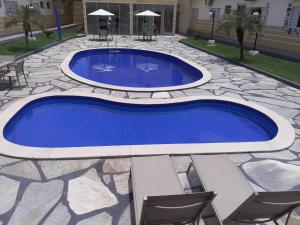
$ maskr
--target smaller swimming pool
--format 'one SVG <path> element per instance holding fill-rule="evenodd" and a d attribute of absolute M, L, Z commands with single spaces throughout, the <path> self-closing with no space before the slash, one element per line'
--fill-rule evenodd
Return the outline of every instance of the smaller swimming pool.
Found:
<path fill-rule="evenodd" d="M 211 153 L 273 151 L 288 147 L 293 141 L 295 137 L 293 129 L 289 123 L 277 114 L 262 107 L 242 101 L 220 97 L 189 97 L 178 100 L 172 99 L 159 101 L 119 99 L 102 95 L 75 93 L 64 93 L 54 94 L 50 93 L 31 97 L 24 99 L 12 106 L 0 115 L 0 128 L 2 132 L 0 154 L 13 154 L 38 157 L 64 158 L 98 156 L 124 156 L 133 155 Z"/>
<path fill-rule="evenodd" d="M 173 104 L 157 105 L 139 105 L 119 103 L 85 97 L 61 96 L 57 97 L 53 96 L 36 100 L 27 105 L 14 116 L 4 129 L 4 137 L 14 143 L 27 146 L 40 147 L 71 147 L 94 146 L 138 145 L 153 144 L 171 144 L 204 143 L 249 142 L 267 141 L 272 139 L 276 136 L 278 129 L 275 123 L 269 118 L 263 114 L 250 108 L 238 104 L 215 100 L 205 100 Z"/>
<path fill-rule="evenodd" d="M 143 50 L 122 48 L 114 49 L 98 48 L 100 49 L 90 49 L 74 52 L 67 56 L 61 67 L 67 76 L 80 81 L 91 85 L 121 90 L 146 91 L 156 91 L 182 89 L 200 85 L 208 81 L 211 77 L 210 73 L 204 68 L 194 63 L 180 57 L 170 54 L 154 51 Z"/>

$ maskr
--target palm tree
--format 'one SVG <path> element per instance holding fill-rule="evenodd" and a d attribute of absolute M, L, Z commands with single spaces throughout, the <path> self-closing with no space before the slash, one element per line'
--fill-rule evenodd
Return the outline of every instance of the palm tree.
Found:
<path fill-rule="evenodd" d="M 26 48 L 28 48 L 28 36 L 32 25 L 36 25 L 40 26 L 41 24 L 39 11 L 31 7 L 25 6 L 21 6 L 18 8 L 18 12 L 16 16 L 12 17 L 9 18 L 5 23 L 5 28 L 12 27 L 10 26 L 15 26 L 19 23 L 22 23 L 23 29 L 25 36 L 25 40 Z"/>
<path fill-rule="evenodd" d="M 251 32 L 256 31 L 257 27 L 261 22 L 259 17 L 252 15 L 252 11 L 251 10 L 244 7 L 231 11 L 233 12 L 224 16 L 223 21 L 218 28 L 218 30 L 223 30 L 229 34 L 227 35 L 229 35 L 231 31 L 235 31 L 240 47 L 240 60 L 244 62 L 244 50 L 243 52 L 244 47 L 243 45 L 245 32 Z"/>

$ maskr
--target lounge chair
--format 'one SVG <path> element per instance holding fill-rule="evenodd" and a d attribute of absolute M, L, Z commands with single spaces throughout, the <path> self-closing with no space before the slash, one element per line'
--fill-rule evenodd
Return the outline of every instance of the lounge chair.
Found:
<path fill-rule="evenodd" d="M 165 224 L 171 223 L 184 224 L 191 222 L 195 223 L 199 222 L 199 218 L 206 207 L 215 196 L 213 192 L 204 192 L 185 194 L 181 186 L 171 160 L 169 156 L 162 156 L 138 157 L 133 157 L 131 170 L 135 213 L 136 225 Z"/>
<path fill-rule="evenodd" d="M 265 192 L 255 192 L 243 174 L 226 155 L 192 155 L 192 163 L 202 183 L 204 190 L 208 190 L 213 191 L 217 194 L 216 198 L 212 201 L 212 205 L 220 221 L 224 224 L 230 221 L 235 221 L 236 224 L 243 223 L 262 223 L 272 221 L 277 225 L 278 225 L 277 219 L 287 214 L 286 225 L 287 225 L 291 214 L 294 209 L 300 205 L 300 191 Z"/>

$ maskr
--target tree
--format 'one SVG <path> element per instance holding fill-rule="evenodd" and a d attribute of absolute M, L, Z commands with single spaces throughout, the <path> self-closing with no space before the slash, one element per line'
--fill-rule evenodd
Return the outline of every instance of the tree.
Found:
<path fill-rule="evenodd" d="M 31 27 L 35 25 L 40 26 L 41 24 L 39 11 L 33 8 L 26 6 L 21 6 L 18 8 L 18 12 L 17 15 L 9 18 L 5 23 L 5 28 L 15 26 L 19 23 L 22 23 L 23 31 L 24 31 L 26 48 L 28 48 L 28 38 Z"/>
<path fill-rule="evenodd" d="M 260 17 L 253 15 L 251 10 L 244 7 L 241 7 L 241 8 L 234 10 L 229 14 L 226 14 L 223 19 L 223 22 L 219 25 L 218 30 L 223 30 L 229 35 L 231 31 L 235 31 L 240 47 L 240 60 L 244 62 L 244 38 L 245 32 L 252 32 L 256 31 L 257 27 L 257 25 L 261 23 L 260 21 Z"/>

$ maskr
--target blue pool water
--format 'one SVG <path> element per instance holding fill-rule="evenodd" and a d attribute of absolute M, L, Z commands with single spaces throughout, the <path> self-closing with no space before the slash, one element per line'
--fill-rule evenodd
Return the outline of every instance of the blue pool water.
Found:
<path fill-rule="evenodd" d="M 109 49 L 96 49 L 94 50 L 86 50 L 76 53 L 73 57 L 69 65 L 70 69 L 76 74 L 89 80 L 106 84 L 120 86 L 143 88 L 167 87 L 188 84 L 194 82 L 202 78 L 202 73 L 192 66 L 175 57 L 160 53 L 141 50 L 127 49 L 107 50 Z"/>
<path fill-rule="evenodd" d="M 83 97 L 68 97 L 53 96 L 36 100 L 28 104 L 11 119 L 4 129 L 4 135 L 7 140 L 22 145 L 40 147 L 68 147 L 91 146 L 133 145 L 154 144 L 206 143 L 235 142 L 254 142 L 271 140 L 276 134 L 278 129 L 275 123 L 265 115 L 251 108 L 238 104 L 214 100 L 199 100 L 190 102 L 161 105 L 136 105 L 117 103 L 98 99 Z"/>

